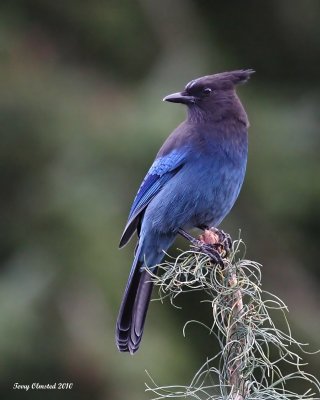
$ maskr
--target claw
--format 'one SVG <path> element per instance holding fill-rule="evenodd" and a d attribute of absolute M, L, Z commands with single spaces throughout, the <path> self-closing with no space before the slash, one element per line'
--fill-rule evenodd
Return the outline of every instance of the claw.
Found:
<path fill-rule="evenodd" d="M 232 243 L 231 236 L 223 231 L 215 228 L 205 229 L 203 234 L 197 239 L 192 236 L 188 233 L 181 229 L 178 230 L 179 234 L 189 241 L 197 248 L 202 252 L 208 255 L 215 263 L 224 266 L 223 258 L 227 257 L 232 247 Z"/>
<path fill-rule="evenodd" d="M 201 252 L 206 254 L 212 259 L 215 264 L 219 264 L 220 266 L 224 266 L 223 257 L 222 259 L 221 254 L 214 244 L 207 244 L 203 242 L 199 241 L 199 245 L 197 246 Z"/>

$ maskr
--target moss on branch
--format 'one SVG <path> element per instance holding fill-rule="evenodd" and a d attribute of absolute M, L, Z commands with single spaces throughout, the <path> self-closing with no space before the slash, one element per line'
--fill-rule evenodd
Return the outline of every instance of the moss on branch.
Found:
<path fill-rule="evenodd" d="M 151 279 L 158 288 L 160 299 L 169 298 L 174 306 L 176 297 L 191 291 L 202 291 L 206 296 L 206 301 L 210 301 L 212 306 L 212 326 L 206 326 L 200 321 L 188 321 L 184 328 L 191 323 L 198 323 L 206 327 L 212 338 L 218 342 L 220 350 L 217 354 L 211 355 L 196 373 L 188 386 L 158 386 L 150 376 L 150 383 L 146 385 L 146 390 L 154 395 L 153 399 L 186 398 L 202 400 L 215 399 L 258 400 L 262 399 L 279 400 L 312 399 L 319 398 L 320 385 L 317 379 L 303 370 L 304 366 L 301 356 L 304 352 L 305 345 L 293 339 L 286 317 L 287 307 L 280 298 L 261 289 L 261 264 L 244 258 L 245 248 L 244 242 L 240 239 L 233 242 L 229 252 L 224 251 L 223 246 L 216 245 L 222 255 L 222 263 L 216 263 L 207 251 L 203 252 L 201 246 L 192 246 L 189 250 L 182 252 L 175 258 L 169 257 L 160 267 L 158 276 L 149 270 Z M 303 380 L 310 389 L 301 394 L 295 393 L 286 387 L 289 380 Z M 271 311 L 281 313 L 287 327 L 284 331 L 277 328 L 270 314 Z M 292 372 L 286 375 L 281 372 L 285 364 L 289 364 Z"/>

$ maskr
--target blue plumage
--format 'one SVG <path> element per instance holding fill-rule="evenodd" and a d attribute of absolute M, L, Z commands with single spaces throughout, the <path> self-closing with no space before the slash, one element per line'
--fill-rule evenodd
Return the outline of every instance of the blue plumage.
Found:
<path fill-rule="evenodd" d="M 139 216 L 150 202 L 162 188 L 166 183 L 169 180 L 174 176 L 179 169 L 184 159 L 184 151 L 177 151 L 173 150 L 172 152 L 164 156 L 157 157 L 148 172 L 141 185 L 135 198 L 129 214 L 128 221 L 120 242 L 120 247 L 126 244 L 134 232 Z M 132 230 L 133 225 L 135 228 Z"/>
<path fill-rule="evenodd" d="M 191 82 L 183 92 L 167 96 L 165 100 L 188 105 L 188 117 L 168 138 L 160 150 L 140 187 L 132 205 L 127 224 L 120 242 L 120 246 L 126 244 L 136 229 L 139 237 L 134 259 L 118 317 L 116 331 L 116 340 L 119 350 L 133 353 L 138 349 L 141 339 L 152 288 L 149 276 L 144 267 L 154 268 L 162 260 L 164 253 L 173 242 L 179 229 L 187 230 L 194 227 L 204 229 L 218 225 L 229 212 L 237 198 L 244 179 L 247 159 L 248 139 L 247 140 L 248 119 L 241 103 L 235 92 L 234 86 L 248 79 L 253 70 L 243 70 L 203 77 Z"/>

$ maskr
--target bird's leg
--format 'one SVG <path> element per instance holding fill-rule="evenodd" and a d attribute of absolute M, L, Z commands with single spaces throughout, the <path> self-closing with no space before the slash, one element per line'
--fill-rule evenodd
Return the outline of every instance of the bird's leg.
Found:
<path fill-rule="evenodd" d="M 199 245 L 199 240 L 196 239 L 191 235 L 182 229 L 180 228 L 179 227 L 178 232 L 179 234 L 194 245 L 197 246 Z"/>
<path fill-rule="evenodd" d="M 202 238 L 198 239 L 197 239 L 182 229 L 178 229 L 178 233 L 192 244 L 193 246 L 198 247 L 202 247 L 204 243 L 205 242 L 200 239 Z"/>
<path fill-rule="evenodd" d="M 194 237 L 180 228 L 177 232 L 186 239 L 191 242 L 191 244 L 197 248 L 202 252 L 206 254 L 217 264 L 223 265 L 223 261 L 221 255 L 221 248 L 223 244 L 219 242 L 220 238 L 217 233 L 210 230 L 206 229 L 204 235 L 200 235 L 199 239 L 194 238 Z M 210 236 L 209 239 L 208 232 Z"/>

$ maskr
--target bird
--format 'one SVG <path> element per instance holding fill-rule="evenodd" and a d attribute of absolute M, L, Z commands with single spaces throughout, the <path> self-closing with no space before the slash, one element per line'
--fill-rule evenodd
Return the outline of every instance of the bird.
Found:
<path fill-rule="evenodd" d="M 245 110 L 236 92 L 236 85 L 245 83 L 255 71 L 250 68 L 207 75 L 190 81 L 182 91 L 166 96 L 162 101 L 184 104 L 187 108 L 187 118 L 170 134 L 158 152 L 137 193 L 132 205 L 126 225 L 119 244 L 120 249 L 127 243 L 136 231 L 138 238 L 132 265 L 120 308 L 116 324 L 116 344 L 119 351 L 133 354 L 138 350 L 142 337 L 148 308 L 151 297 L 153 285 L 147 268 L 156 273 L 159 264 L 179 233 L 185 233 L 192 228 L 207 229 L 218 226 L 232 208 L 238 196 L 245 177 L 248 149 L 248 135 L 249 121 Z"/>

